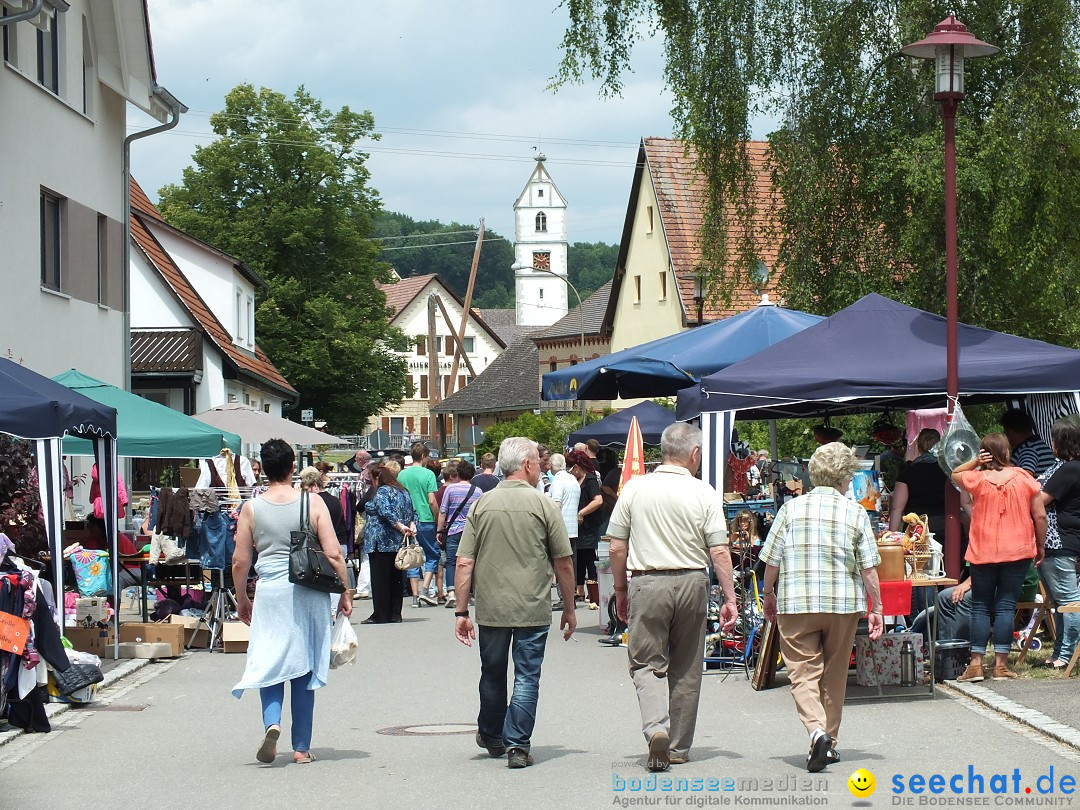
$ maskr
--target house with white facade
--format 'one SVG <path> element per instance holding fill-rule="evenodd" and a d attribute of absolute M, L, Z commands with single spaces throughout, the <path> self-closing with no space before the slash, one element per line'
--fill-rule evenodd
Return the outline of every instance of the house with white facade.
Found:
<path fill-rule="evenodd" d="M 390 434 L 390 445 L 395 447 L 407 446 L 412 440 L 439 441 L 438 430 L 429 410 L 447 395 L 468 385 L 474 377 L 480 375 L 507 345 L 474 309 L 467 320 L 457 374 L 451 377 L 456 340 L 464 309 L 464 301 L 436 274 L 401 278 L 392 284 L 380 285 L 393 312 L 390 324 L 405 333 L 411 344 L 406 355 L 412 393 L 395 406 L 386 410 L 369 420 L 367 431 L 380 429 Z M 454 437 L 452 418 L 443 427 L 447 437 Z"/>
<path fill-rule="evenodd" d="M 123 225 L 126 191 L 123 175 L 128 102 L 163 123 L 176 121 L 182 106 L 157 84 L 144 0 L 0 0 L 2 59 L 0 66 L 0 140 L 6 147 L 0 178 L 0 269 L 4 282 L 5 308 L 0 330 L 0 352 L 49 377 L 73 367 L 112 384 L 126 388 L 127 331 Z"/>
<path fill-rule="evenodd" d="M 280 417 L 283 404 L 295 402 L 298 394 L 257 344 L 255 310 L 256 290 L 266 283 L 243 262 L 167 224 L 134 179 L 131 184 L 131 302 L 132 389 L 136 393 L 190 415 L 227 403 L 241 403 Z"/>
<path fill-rule="evenodd" d="M 533 172 L 514 204 L 515 224 L 515 263 L 516 323 L 518 327 L 536 328 L 550 326 L 567 314 L 569 290 L 565 281 L 568 272 L 567 201 L 560 193 L 546 167 L 546 156 L 539 154 Z"/>

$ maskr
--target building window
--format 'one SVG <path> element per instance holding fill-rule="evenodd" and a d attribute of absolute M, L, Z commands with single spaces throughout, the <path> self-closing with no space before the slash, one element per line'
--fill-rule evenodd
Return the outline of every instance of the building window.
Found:
<path fill-rule="evenodd" d="M 428 399 L 429 394 L 428 389 L 428 374 L 420 374 L 419 395 L 420 399 Z"/>
<path fill-rule="evenodd" d="M 243 342 L 243 327 L 244 321 L 242 317 L 242 309 L 243 297 L 241 289 L 237 289 L 235 292 L 236 301 L 234 331 L 236 342 Z"/>
<path fill-rule="evenodd" d="M 633 303 L 638 304 L 641 302 L 641 275 L 634 275 L 634 296 Z"/>
<path fill-rule="evenodd" d="M 107 217 L 99 214 L 97 218 L 97 302 L 105 305 L 107 298 L 107 279 L 108 271 L 107 248 Z"/>
<path fill-rule="evenodd" d="M 445 354 L 449 355 L 454 352 L 455 341 L 453 336 L 447 336 L 444 341 L 445 349 Z"/>
<path fill-rule="evenodd" d="M 55 94 L 59 94 L 59 42 L 60 14 L 54 12 L 47 32 L 37 30 L 37 52 L 38 82 Z"/>
<path fill-rule="evenodd" d="M 61 291 L 61 241 L 62 215 L 60 198 L 42 190 L 40 199 L 41 208 L 41 285 L 54 290 Z"/>
<path fill-rule="evenodd" d="M 538 232 L 547 232 L 547 218 L 545 212 L 541 212 L 536 215 L 535 222 L 535 230 Z"/>
<path fill-rule="evenodd" d="M 268 414 L 271 413 L 271 406 L 268 402 L 263 405 L 263 411 Z"/>
<path fill-rule="evenodd" d="M 418 356 L 426 356 L 426 337 L 421 335 L 416 337 L 416 352 Z"/>
<path fill-rule="evenodd" d="M 654 209 L 652 205 L 647 206 L 647 210 L 646 233 L 652 234 L 654 230 Z"/>
<path fill-rule="evenodd" d="M 575 355 L 571 355 L 569 362 L 570 366 L 576 366 L 579 362 L 579 358 Z"/>
<path fill-rule="evenodd" d="M 659 301 L 666 301 L 667 297 L 667 277 L 666 272 L 660 272 L 659 277 L 660 292 Z"/>
<path fill-rule="evenodd" d="M 464 352 L 467 354 L 473 354 L 475 350 L 475 337 L 465 337 L 463 341 Z"/>
<path fill-rule="evenodd" d="M 539 296 L 540 300 L 544 300 L 544 289 L 540 287 L 539 292 Z"/>
<path fill-rule="evenodd" d="M 14 62 L 14 50 L 13 46 L 14 32 L 8 30 L 13 27 L 6 24 L 0 26 L 2 32 L 2 40 L 3 58 L 4 62 L 10 63 Z M 7 17 L 9 13 L 6 6 L 0 6 L 0 16 Z"/>
<path fill-rule="evenodd" d="M 543 198 L 544 196 L 544 189 L 542 188 L 538 188 L 537 190 L 537 194 L 538 198 Z"/>
<path fill-rule="evenodd" d="M 247 334 L 247 343 L 250 348 L 254 348 L 255 340 L 254 325 L 255 327 L 254 301 L 253 296 L 246 296 L 246 312 Z"/>
<path fill-rule="evenodd" d="M 558 364 L 556 360 L 550 360 L 549 363 L 549 372 L 555 372 L 558 368 Z"/>

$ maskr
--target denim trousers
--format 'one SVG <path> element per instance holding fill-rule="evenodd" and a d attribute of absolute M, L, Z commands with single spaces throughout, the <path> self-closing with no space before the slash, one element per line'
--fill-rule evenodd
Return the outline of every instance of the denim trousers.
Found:
<path fill-rule="evenodd" d="M 1012 646 L 1016 604 L 1031 561 L 1026 559 L 1001 563 L 971 564 L 971 642 L 973 655 L 984 650 L 991 636 L 991 615 L 992 617 L 994 653 L 1008 653 Z"/>
<path fill-rule="evenodd" d="M 422 571 L 432 573 L 436 572 L 440 556 L 440 550 L 437 542 L 436 531 L 436 523 L 417 523 L 417 533 L 416 537 L 425 554 L 425 560 Z M 421 579 L 421 567 L 408 570 L 409 579 Z"/>
<path fill-rule="evenodd" d="M 306 673 L 290 680 L 291 704 L 291 739 L 293 751 L 306 752 L 310 750 L 313 721 L 314 699 L 315 691 L 307 688 L 311 678 L 311 673 Z M 272 725 L 281 725 L 285 683 L 276 684 L 260 688 L 260 697 L 262 705 L 264 729 Z"/>
<path fill-rule="evenodd" d="M 1039 573 L 1052 603 L 1057 606 L 1080 602 L 1080 592 L 1076 568 L 1077 556 L 1069 554 L 1046 557 L 1039 567 Z M 1070 660 L 1080 637 L 1080 613 L 1059 613 L 1056 626 L 1057 634 L 1054 646 L 1053 660 Z"/>
<path fill-rule="evenodd" d="M 479 684 L 480 708 L 478 719 L 478 730 L 485 740 L 496 741 L 502 740 L 507 747 L 517 747 L 529 751 L 535 722 L 541 669 L 549 630 L 549 626 L 512 628 L 480 625 L 478 630 L 481 665 L 481 675 Z M 511 651 L 514 665 L 514 687 L 508 703 L 507 698 L 507 673 Z"/>
<path fill-rule="evenodd" d="M 453 590 L 455 586 L 455 573 L 457 553 L 461 538 L 462 533 L 446 535 L 444 548 L 445 552 L 445 558 L 444 581 L 446 590 Z"/>

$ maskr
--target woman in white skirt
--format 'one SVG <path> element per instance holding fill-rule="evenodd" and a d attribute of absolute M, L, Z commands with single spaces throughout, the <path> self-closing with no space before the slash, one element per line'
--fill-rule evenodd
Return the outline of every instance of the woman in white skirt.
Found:
<path fill-rule="evenodd" d="M 240 620 L 252 626 L 244 675 L 232 692 L 239 699 L 245 690 L 259 688 L 263 714 L 264 737 L 256 756 L 259 762 L 272 763 L 276 757 L 286 682 L 290 683 L 293 757 L 295 763 L 311 763 L 315 758 L 310 752 L 315 690 L 327 684 L 332 626 L 331 604 L 326 594 L 288 582 L 290 533 L 300 529 L 300 497 L 307 498 L 308 517 L 325 553 L 343 582 L 348 581 L 343 557 L 326 507 L 320 498 L 301 493 L 292 486 L 295 453 L 285 441 L 273 438 L 261 446 L 262 469 L 270 484 L 262 495 L 244 504 L 239 517 L 232 567 Z M 257 549 L 257 599 L 252 603 L 245 586 L 253 555 Z M 346 589 L 338 601 L 337 612 L 349 618 L 352 612 L 352 593 Z"/>

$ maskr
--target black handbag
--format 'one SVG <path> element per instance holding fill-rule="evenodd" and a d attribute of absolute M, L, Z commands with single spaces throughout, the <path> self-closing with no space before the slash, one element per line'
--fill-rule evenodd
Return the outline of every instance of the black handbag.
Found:
<path fill-rule="evenodd" d="M 290 532 L 289 581 L 294 584 L 325 593 L 341 593 L 346 589 L 333 565 L 328 560 L 310 523 L 308 515 L 308 494 L 302 494 L 300 501 L 300 530 Z"/>
<path fill-rule="evenodd" d="M 72 663 L 68 669 L 62 672 L 56 670 L 52 670 L 52 676 L 58 690 L 63 696 L 68 696 L 93 684 L 99 683 L 104 680 L 103 672 L 99 667 L 85 663 Z"/>

